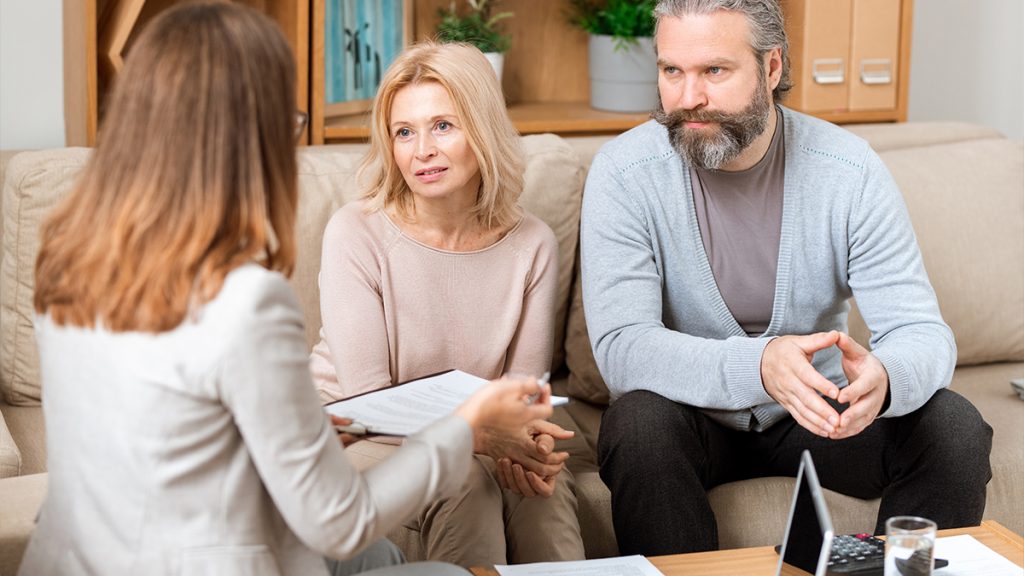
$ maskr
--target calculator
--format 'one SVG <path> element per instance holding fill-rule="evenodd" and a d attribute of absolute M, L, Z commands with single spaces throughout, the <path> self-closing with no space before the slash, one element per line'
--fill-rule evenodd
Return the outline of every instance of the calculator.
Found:
<path fill-rule="evenodd" d="M 885 546 L 885 541 L 865 533 L 851 535 L 840 535 L 833 538 L 830 556 L 828 562 L 828 573 L 847 574 L 882 573 L 884 564 Z"/>

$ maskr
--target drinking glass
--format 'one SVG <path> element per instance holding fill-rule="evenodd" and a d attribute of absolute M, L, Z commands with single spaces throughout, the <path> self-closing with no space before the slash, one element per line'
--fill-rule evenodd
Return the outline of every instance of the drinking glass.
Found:
<path fill-rule="evenodd" d="M 934 563 L 934 548 L 937 528 L 935 522 L 924 518 L 911 516 L 895 516 L 886 521 L 886 539 L 884 572 L 885 576 L 932 576 Z"/>

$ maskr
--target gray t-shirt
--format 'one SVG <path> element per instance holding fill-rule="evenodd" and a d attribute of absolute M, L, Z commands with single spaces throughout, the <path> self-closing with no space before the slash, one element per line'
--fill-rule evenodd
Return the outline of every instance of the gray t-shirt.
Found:
<path fill-rule="evenodd" d="M 763 334 L 768 328 L 772 316 L 781 230 L 785 161 L 782 114 L 777 111 L 777 125 L 769 147 L 762 159 L 749 169 L 736 172 L 690 168 L 696 214 L 703 243 L 719 292 L 732 315 L 747 334 L 753 336 Z"/>

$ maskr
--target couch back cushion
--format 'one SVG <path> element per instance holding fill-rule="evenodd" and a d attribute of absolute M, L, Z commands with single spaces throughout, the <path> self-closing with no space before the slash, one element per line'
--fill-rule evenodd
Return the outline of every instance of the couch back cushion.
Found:
<path fill-rule="evenodd" d="M 886 151 L 879 154 L 893 175 L 905 198 L 928 274 L 936 293 L 943 317 L 954 333 L 958 349 L 957 365 L 1024 360 L 1024 143 L 999 137 Z M 858 313 L 853 313 L 850 322 L 850 333 L 861 342 L 867 342 L 868 331 Z"/>
<path fill-rule="evenodd" d="M 83 147 L 21 153 L 11 158 L 6 168 L 3 189 L 3 253 L 0 268 L 0 370 L 0 390 L 8 403 L 18 405 L 37 405 L 40 398 L 38 358 L 33 329 L 33 307 L 34 265 L 39 246 L 39 227 L 46 215 L 70 191 L 76 175 L 87 161 L 90 151 Z"/>
<path fill-rule="evenodd" d="M 955 335 L 958 348 L 958 365 L 1024 360 L 1024 159 L 1024 143 L 1006 139 L 993 130 L 969 124 L 946 123 L 910 124 L 855 126 L 852 131 L 868 139 L 893 175 L 905 198 L 925 264 L 943 316 Z M 608 391 L 596 367 L 588 340 L 580 290 L 574 290 L 567 333 L 566 358 L 570 370 L 569 395 L 598 404 L 608 403 Z M 850 316 L 850 335 L 866 345 L 870 335 L 855 305 Z"/>
<path fill-rule="evenodd" d="M 41 395 L 37 350 L 34 338 L 32 296 L 34 284 L 34 265 L 39 246 L 39 227 L 46 215 L 70 191 L 76 176 L 89 158 L 89 149 L 73 148 L 22 153 L 12 158 L 6 170 L 3 194 L 3 259 L 0 268 L 0 306 L 2 310 L 0 389 L 8 403 L 19 405 L 38 405 Z M 298 251 L 296 268 L 291 281 L 306 318 L 307 341 L 312 345 L 317 341 L 321 322 L 318 282 L 323 231 L 330 216 L 345 203 L 361 196 L 355 176 L 365 148 L 362 144 L 302 148 L 299 153 L 299 185 L 300 201 L 296 231 Z M 582 196 L 583 172 L 576 154 L 562 139 L 552 135 L 522 137 L 527 160 L 522 205 L 547 223 L 554 230 L 559 246 L 555 367 L 562 364 L 564 334 L 578 234 L 580 204 Z"/>

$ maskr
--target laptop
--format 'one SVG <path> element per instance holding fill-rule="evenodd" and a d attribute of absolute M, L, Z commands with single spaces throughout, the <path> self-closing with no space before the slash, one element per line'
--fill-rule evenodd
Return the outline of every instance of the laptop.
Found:
<path fill-rule="evenodd" d="M 831 517 L 809 450 L 802 453 L 796 484 L 785 535 L 782 544 L 775 548 L 780 557 L 776 575 L 793 573 L 789 566 L 795 566 L 815 576 L 845 575 L 850 576 L 882 576 L 884 571 L 884 541 L 865 533 L 853 535 L 835 535 Z M 935 569 L 949 565 L 945 560 L 935 559 Z"/>

